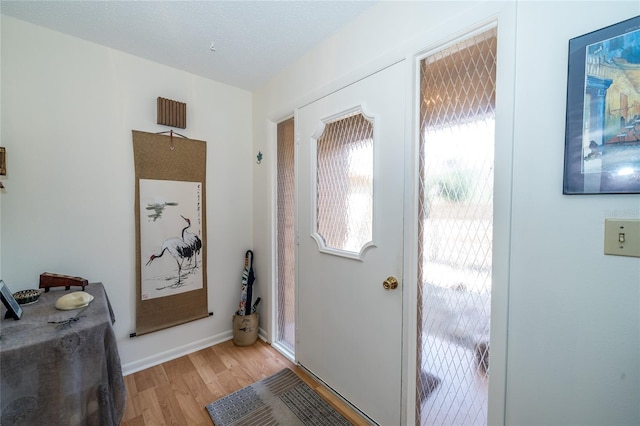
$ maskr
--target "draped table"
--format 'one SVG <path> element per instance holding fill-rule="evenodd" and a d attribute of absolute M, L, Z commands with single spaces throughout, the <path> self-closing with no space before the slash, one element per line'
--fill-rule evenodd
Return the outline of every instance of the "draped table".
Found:
<path fill-rule="evenodd" d="M 87 307 L 68 311 L 60 311 L 55 308 L 55 302 L 61 296 L 80 289 L 72 287 L 69 291 L 60 286 L 42 294 L 37 302 L 22 306 L 23 314 L 21 320 L 4 319 L 5 310 L 3 306 L 0 327 L 0 424 L 41 425 L 118 425 L 124 413 L 126 392 L 116 341 L 112 326 L 115 319 L 109 300 L 102 283 L 91 283 L 83 290 L 95 297 Z"/>

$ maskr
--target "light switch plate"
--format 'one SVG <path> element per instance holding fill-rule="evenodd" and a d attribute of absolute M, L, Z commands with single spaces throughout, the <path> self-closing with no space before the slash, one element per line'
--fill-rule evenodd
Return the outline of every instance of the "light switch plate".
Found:
<path fill-rule="evenodd" d="M 604 254 L 624 256 L 640 257 L 640 219 L 605 219 L 604 246 Z"/>

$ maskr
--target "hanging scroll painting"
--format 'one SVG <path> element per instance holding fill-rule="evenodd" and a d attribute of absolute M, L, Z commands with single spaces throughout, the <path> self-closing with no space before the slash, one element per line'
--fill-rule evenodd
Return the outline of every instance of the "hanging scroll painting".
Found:
<path fill-rule="evenodd" d="M 142 300 L 164 297 L 203 288 L 202 261 L 202 250 L 201 183 L 145 179 L 140 179 L 140 228 L 141 254 L 143 259 L 148 258 L 146 264 L 141 267 L 141 296 Z"/>
<path fill-rule="evenodd" d="M 203 318 L 208 317 L 206 213 L 206 142 L 202 141 L 137 131 L 133 131 L 133 146 L 136 183 L 135 192 L 136 236 L 136 336 Z"/>

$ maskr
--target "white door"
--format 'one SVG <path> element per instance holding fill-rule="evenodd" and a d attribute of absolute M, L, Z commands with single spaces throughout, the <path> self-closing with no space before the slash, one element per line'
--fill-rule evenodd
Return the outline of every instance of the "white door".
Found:
<path fill-rule="evenodd" d="M 405 93 L 403 63 L 400 62 L 299 109 L 297 118 L 298 168 L 298 304 L 296 357 L 299 362 L 372 419 L 382 425 L 400 424 L 401 400 L 403 222 L 404 144 Z M 331 166 L 322 164 L 327 156 L 317 150 L 326 143 L 326 133 L 337 123 L 360 114 L 369 123 L 373 149 L 364 148 L 360 153 L 364 158 L 348 172 L 351 152 Z M 367 181 L 362 170 L 372 168 L 372 209 L 367 209 L 367 195 L 325 186 L 325 174 L 335 174 L 339 182 Z M 360 231 L 370 225 L 372 232 L 362 240 L 351 235 L 354 228 Z M 388 277 L 395 277 L 399 283 L 397 289 L 385 289 L 383 284 Z M 366 135 L 366 128 L 342 130 L 352 136 Z M 338 227 L 338 237 L 327 235 L 331 226 Z M 338 239 L 345 245 L 337 248 L 331 243 Z"/>

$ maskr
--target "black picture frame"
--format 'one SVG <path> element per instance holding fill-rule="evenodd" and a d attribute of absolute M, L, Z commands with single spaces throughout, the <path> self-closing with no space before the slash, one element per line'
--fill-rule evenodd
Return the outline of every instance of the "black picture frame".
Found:
<path fill-rule="evenodd" d="M 13 296 L 9 289 L 6 285 L 3 280 L 0 280 L 0 297 L 3 303 L 7 309 L 7 314 L 6 312 L 5 318 L 13 317 L 15 321 L 21 318 L 23 311 L 22 309 Z"/>
<path fill-rule="evenodd" d="M 640 15 L 629 19 L 569 40 L 563 194 L 629 194 L 640 193 Z"/>

